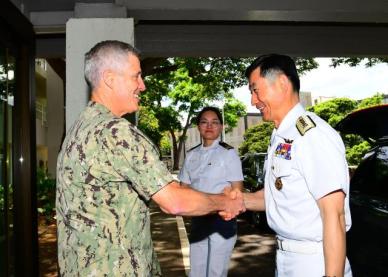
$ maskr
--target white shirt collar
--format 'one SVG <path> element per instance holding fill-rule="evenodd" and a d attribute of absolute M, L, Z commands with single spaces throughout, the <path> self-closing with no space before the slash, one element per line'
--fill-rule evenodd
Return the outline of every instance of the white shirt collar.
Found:
<path fill-rule="evenodd" d="M 209 146 L 206 146 L 206 147 L 202 144 L 201 143 L 200 150 L 202 150 L 206 151 L 217 147 L 218 147 L 220 141 L 221 140 L 217 139 Z"/>
<path fill-rule="evenodd" d="M 298 133 L 297 131 L 296 124 L 297 119 L 306 112 L 302 105 L 298 102 L 287 114 L 282 121 L 278 129 L 276 129 L 275 134 L 276 135 L 285 139 L 294 139 Z"/>

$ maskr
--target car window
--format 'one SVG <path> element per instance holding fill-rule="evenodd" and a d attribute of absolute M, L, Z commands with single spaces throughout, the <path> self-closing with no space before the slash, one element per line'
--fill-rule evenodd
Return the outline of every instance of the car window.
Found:
<path fill-rule="evenodd" d="M 388 145 L 376 147 L 369 152 L 367 154 L 358 167 L 355 172 L 351 180 L 351 192 L 359 193 L 376 197 L 386 199 L 388 200 Z"/>

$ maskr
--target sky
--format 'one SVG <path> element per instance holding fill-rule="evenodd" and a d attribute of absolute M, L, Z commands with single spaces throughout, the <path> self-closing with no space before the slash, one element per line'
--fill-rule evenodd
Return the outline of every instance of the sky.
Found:
<path fill-rule="evenodd" d="M 328 66 L 332 63 L 330 58 L 317 58 L 316 60 L 319 64 L 318 68 L 304 74 L 300 76 L 301 84 L 301 91 L 307 92 L 311 92 L 312 98 L 316 98 L 320 96 L 331 97 L 346 97 L 357 100 L 372 96 L 378 92 L 388 94 L 388 64 L 379 64 L 369 68 L 366 68 L 363 64 L 356 67 L 351 67 L 347 65 L 342 65 L 335 68 Z M 245 103 L 248 112 L 257 112 L 257 108 L 250 106 L 250 93 L 248 90 L 247 86 L 235 89 L 234 94 L 236 98 Z"/>

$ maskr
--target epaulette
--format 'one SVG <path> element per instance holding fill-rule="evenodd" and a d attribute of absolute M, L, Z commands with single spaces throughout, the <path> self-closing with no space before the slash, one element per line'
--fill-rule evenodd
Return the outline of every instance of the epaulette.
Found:
<path fill-rule="evenodd" d="M 202 145 L 201 144 L 201 143 L 189 149 L 187 152 L 189 152 Z"/>
<path fill-rule="evenodd" d="M 220 141 L 219 144 L 221 146 L 228 150 L 235 148 L 234 147 L 224 142 Z"/>
<path fill-rule="evenodd" d="M 303 136 L 305 133 L 316 126 L 315 122 L 312 120 L 310 116 L 306 115 L 303 115 L 299 117 L 296 122 L 296 127 L 301 135 Z"/>

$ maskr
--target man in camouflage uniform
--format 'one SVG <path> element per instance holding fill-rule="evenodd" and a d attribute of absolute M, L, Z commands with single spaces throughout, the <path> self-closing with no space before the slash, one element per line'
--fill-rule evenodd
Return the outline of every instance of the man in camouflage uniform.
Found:
<path fill-rule="evenodd" d="M 56 200 L 58 235 L 58 259 L 61 276 L 161 276 L 160 268 L 152 245 L 148 204 L 152 198 L 166 213 L 185 215 L 201 215 L 213 212 L 222 211 L 232 217 L 244 210 L 241 196 L 233 199 L 223 195 L 212 195 L 201 193 L 179 185 L 159 159 L 157 151 L 147 137 L 121 116 L 138 110 L 139 94 L 146 89 L 141 76 L 140 63 L 137 50 L 128 44 L 116 41 L 104 41 L 93 47 L 85 56 L 85 77 L 91 89 L 91 100 L 67 134 L 58 158 L 57 169 L 57 196 Z"/>

